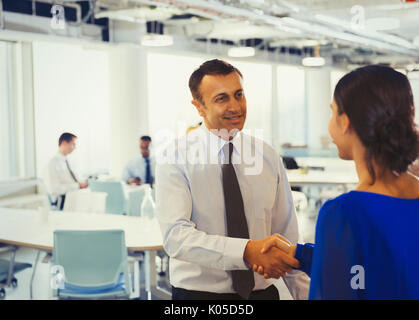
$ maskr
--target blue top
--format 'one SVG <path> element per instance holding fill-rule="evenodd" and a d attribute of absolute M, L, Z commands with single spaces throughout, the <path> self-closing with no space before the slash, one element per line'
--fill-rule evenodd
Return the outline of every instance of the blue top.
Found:
<path fill-rule="evenodd" d="M 351 191 L 325 203 L 319 213 L 316 228 L 315 244 L 298 245 L 295 257 L 300 261 L 301 269 L 311 276 L 309 299 L 419 299 L 419 199 L 408 200 L 369 192 Z"/>

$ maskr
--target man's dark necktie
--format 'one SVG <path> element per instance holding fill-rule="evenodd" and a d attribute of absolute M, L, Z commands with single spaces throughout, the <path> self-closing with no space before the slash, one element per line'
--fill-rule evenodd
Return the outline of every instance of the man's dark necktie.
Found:
<path fill-rule="evenodd" d="M 70 167 L 68 162 L 66 158 L 65 161 L 65 162 L 71 176 L 75 182 L 79 182 L 78 181 Z"/>
<path fill-rule="evenodd" d="M 225 145 L 223 149 L 226 161 L 222 166 L 222 174 L 226 214 L 228 236 L 231 237 L 238 238 L 249 239 L 249 233 L 244 208 L 243 200 L 236 174 L 232 163 L 231 163 L 233 147 L 232 142 Z M 248 299 L 255 284 L 254 279 L 253 271 L 249 270 L 231 270 L 234 290 L 244 299 Z"/>
<path fill-rule="evenodd" d="M 145 183 L 147 184 L 151 184 L 152 180 L 151 182 L 151 176 L 150 161 L 148 157 L 146 158 L 144 158 L 146 162 L 146 172 Z"/>

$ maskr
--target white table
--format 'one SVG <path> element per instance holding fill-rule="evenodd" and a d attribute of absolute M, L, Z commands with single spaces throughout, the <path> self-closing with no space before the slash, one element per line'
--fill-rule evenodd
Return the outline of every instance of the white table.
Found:
<path fill-rule="evenodd" d="M 0 243 L 5 243 L 18 246 L 33 248 L 42 251 L 52 252 L 53 248 L 53 232 L 56 230 L 95 230 L 118 229 L 124 230 L 126 245 L 129 252 L 140 251 L 144 251 L 146 255 L 146 288 L 149 300 L 152 293 L 165 298 L 169 298 L 168 294 L 157 287 L 155 264 L 156 251 L 163 249 L 160 229 L 156 219 L 146 220 L 147 218 L 126 216 L 110 214 L 100 214 L 73 212 L 49 211 L 48 218 L 46 222 L 38 210 L 31 210 L 0 208 Z M 33 272 L 35 274 L 37 261 L 39 257 L 38 253 Z"/>
<path fill-rule="evenodd" d="M 312 184 L 319 185 L 325 184 L 330 185 L 342 185 L 357 184 L 359 180 L 355 172 L 351 170 L 342 172 L 340 171 L 332 171 L 326 170 L 324 171 L 310 170 L 306 173 L 301 173 L 300 169 L 295 169 L 291 170 L 286 170 L 288 180 L 291 186 L 300 185 L 308 185 Z"/>

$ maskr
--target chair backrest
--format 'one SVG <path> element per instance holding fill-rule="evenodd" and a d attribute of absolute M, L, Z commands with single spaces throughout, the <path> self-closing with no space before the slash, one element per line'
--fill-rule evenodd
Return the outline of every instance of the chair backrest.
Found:
<path fill-rule="evenodd" d="M 125 214 L 126 212 L 126 198 L 124 192 L 122 183 L 119 181 L 105 181 L 89 180 L 89 187 L 91 191 L 96 192 L 104 192 L 108 194 L 106 201 L 106 213 Z"/>
<path fill-rule="evenodd" d="M 105 213 L 106 209 L 106 199 L 108 194 L 104 192 L 94 192 L 87 190 L 80 190 L 76 191 L 67 192 L 66 195 L 63 211 L 85 212 L 88 213 Z"/>
<path fill-rule="evenodd" d="M 298 169 L 299 167 L 295 159 L 291 157 L 289 157 L 283 156 L 285 157 L 282 157 L 283 162 L 286 169 Z"/>
<path fill-rule="evenodd" d="M 54 234 L 53 264 L 63 268 L 66 285 L 88 288 L 104 288 L 114 285 L 118 280 L 122 272 L 125 277 L 125 285 L 129 287 L 129 280 L 127 258 L 127 250 L 125 242 L 124 230 L 91 230 L 87 231 L 73 230 L 56 230 Z"/>
<path fill-rule="evenodd" d="M 128 206 L 127 211 L 128 215 L 133 216 L 141 216 L 141 206 L 145 193 L 144 189 L 140 188 L 136 188 L 136 190 L 134 191 L 130 191 L 128 194 Z"/>

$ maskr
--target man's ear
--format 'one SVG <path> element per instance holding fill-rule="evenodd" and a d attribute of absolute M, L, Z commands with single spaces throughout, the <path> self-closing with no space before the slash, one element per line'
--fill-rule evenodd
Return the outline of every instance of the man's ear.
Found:
<path fill-rule="evenodd" d="M 195 99 L 190 102 L 194 105 L 198 112 L 200 116 L 204 118 L 206 117 L 205 108 L 201 102 Z"/>

